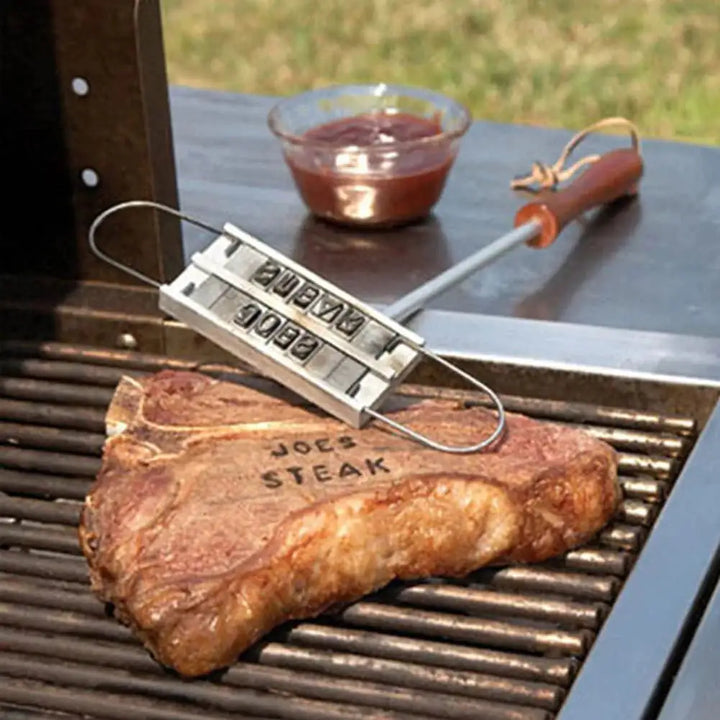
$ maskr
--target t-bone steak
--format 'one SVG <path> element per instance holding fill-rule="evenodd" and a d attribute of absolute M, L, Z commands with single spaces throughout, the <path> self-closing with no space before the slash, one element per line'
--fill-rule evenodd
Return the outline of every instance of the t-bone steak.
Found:
<path fill-rule="evenodd" d="M 358 431 L 304 406 L 274 397 L 246 385 L 217 380 L 193 372 L 165 371 L 143 380 L 121 379 L 107 414 L 108 435 L 100 473 L 84 505 L 79 533 L 94 589 L 136 633 L 159 661 L 190 677 L 226 666 L 271 628 L 287 620 L 314 616 L 331 606 L 356 599 L 396 579 L 462 575 L 488 564 L 540 561 L 587 541 L 611 518 L 619 499 L 616 456 L 611 447 L 581 431 L 510 414 L 505 437 L 487 452 L 458 456 L 431 450 L 375 424 Z M 424 400 L 392 412 L 393 418 L 448 444 L 471 445 L 491 431 L 496 421 L 490 411 L 452 401 Z"/>

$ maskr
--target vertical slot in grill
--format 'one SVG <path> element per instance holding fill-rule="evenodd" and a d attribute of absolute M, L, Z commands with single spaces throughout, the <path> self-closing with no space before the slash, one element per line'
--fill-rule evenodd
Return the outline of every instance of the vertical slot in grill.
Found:
<path fill-rule="evenodd" d="M 0 349 L 0 706 L 3 717 L 21 719 L 63 717 L 182 719 L 254 717 L 336 719 L 466 718 L 496 720 L 551 720 L 560 708 L 576 674 L 609 612 L 696 437 L 694 419 L 563 402 L 507 397 L 508 410 L 580 427 L 617 448 L 624 500 L 616 518 L 592 543 L 542 565 L 484 569 L 461 580 L 432 579 L 410 583 L 396 583 L 335 613 L 281 627 L 251 649 L 225 673 L 187 683 L 159 666 L 89 592 L 86 565 L 77 543 L 76 528 L 83 499 L 98 469 L 104 434 L 104 411 L 122 374 L 140 375 L 167 367 L 194 369 L 193 363 L 139 354 L 54 344 L 8 343 Z M 478 401 L 472 394 L 451 390 L 408 387 L 405 392 Z M 202 368 L 208 372 L 231 372 L 216 366 Z"/>

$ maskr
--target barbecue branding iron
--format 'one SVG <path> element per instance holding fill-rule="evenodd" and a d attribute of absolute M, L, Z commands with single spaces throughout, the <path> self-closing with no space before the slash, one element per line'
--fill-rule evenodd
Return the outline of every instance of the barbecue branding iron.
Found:
<path fill-rule="evenodd" d="M 219 234 L 204 251 L 193 255 L 190 265 L 172 282 L 163 285 L 133 270 L 131 274 L 158 287 L 160 308 L 262 373 L 267 375 L 350 425 L 360 428 L 373 418 L 387 424 L 431 448 L 448 452 L 475 452 L 489 445 L 502 434 L 505 420 L 501 401 L 490 388 L 424 347 L 424 339 L 401 324 L 392 313 L 383 314 L 254 237 L 229 223 L 219 231 L 165 206 L 147 201 L 132 201 L 111 207 L 96 219 L 90 231 L 91 247 L 98 256 L 123 270 L 132 271 L 99 251 L 94 241 L 95 229 L 110 214 L 128 207 L 153 207 Z M 498 411 L 498 424 L 491 435 L 474 446 L 458 447 L 445 446 L 395 422 L 377 409 L 424 356 L 432 358 L 490 396 Z"/>
<path fill-rule="evenodd" d="M 492 445 L 504 432 L 505 418 L 501 400 L 492 389 L 425 347 L 424 339 L 401 324 L 434 297 L 521 243 L 543 248 L 552 243 L 567 222 L 589 208 L 634 192 L 643 170 L 637 147 L 613 151 L 597 159 L 581 177 L 562 191 L 544 196 L 520 209 L 515 220 L 516 228 L 400 299 L 381 312 L 340 289 L 244 231 L 227 222 L 221 231 L 170 208 L 150 201 L 130 201 L 113 206 L 95 218 L 89 232 L 90 247 L 99 258 L 159 289 L 159 308 L 258 370 L 347 423 L 359 429 L 373 418 L 431 448 L 449 453 L 472 453 Z M 489 396 L 498 413 L 494 432 L 473 446 L 447 446 L 392 420 L 378 410 L 384 401 L 424 356 L 436 361 Z M 109 215 L 129 207 L 148 207 L 161 210 L 219 235 L 204 251 L 193 255 L 190 265 L 172 282 L 163 285 L 112 258 L 96 247 L 95 231 Z"/>

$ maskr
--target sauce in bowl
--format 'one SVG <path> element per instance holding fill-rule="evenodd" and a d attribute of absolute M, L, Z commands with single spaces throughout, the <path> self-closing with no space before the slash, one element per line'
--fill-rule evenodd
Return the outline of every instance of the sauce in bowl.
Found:
<path fill-rule="evenodd" d="M 318 141 L 339 146 L 354 146 L 367 147 L 419 139 L 443 134 L 439 119 L 422 117 L 400 112 L 376 112 L 362 114 L 329 122 L 306 131 L 303 136 L 310 141 Z"/>
<path fill-rule="evenodd" d="M 285 157 L 302 198 L 314 214 L 343 224 L 387 227 L 415 220 L 427 215 L 442 194 L 448 172 L 456 156 L 456 144 L 448 141 L 438 118 L 428 118 L 400 112 L 381 111 L 361 114 L 328 122 L 312 128 L 301 135 L 302 142 L 285 150 Z"/>

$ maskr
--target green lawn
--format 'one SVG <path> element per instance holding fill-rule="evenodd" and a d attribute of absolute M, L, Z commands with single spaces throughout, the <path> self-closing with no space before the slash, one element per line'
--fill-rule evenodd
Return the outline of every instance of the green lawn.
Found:
<path fill-rule="evenodd" d="M 622 114 L 636 121 L 644 135 L 720 144 L 720 0 L 422 0 L 161 0 L 169 75 L 171 83 L 265 94 L 289 94 L 313 87 L 352 81 L 385 81 L 422 85 L 443 91 L 466 103 L 476 118 L 577 128 L 607 115 Z"/>

